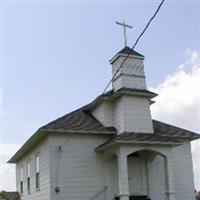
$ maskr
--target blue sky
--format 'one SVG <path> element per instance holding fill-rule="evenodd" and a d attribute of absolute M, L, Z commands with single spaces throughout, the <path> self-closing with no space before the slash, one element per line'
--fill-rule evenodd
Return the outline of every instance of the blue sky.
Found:
<path fill-rule="evenodd" d="M 37 1 L 16 1 L 3 0 L 2 28 L 3 40 L 2 46 L 3 52 L 2 60 L 3 66 L 3 144 L 14 144 L 21 145 L 41 126 L 50 121 L 87 103 L 103 92 L 103 90 L 111 77 L 111 67 L 108 60 L 123 48 L 123 36 L 121 28 L 113 23 L 116 21 L 121 21 L 125 20 L 128 24 L 132 25 L 134 29 L 128 30 L 128 45 L 132 46 L 137 37 L 146 24 L 148 19 L 152 16 L 160 1 L 64 1 L 60 2 L 46 1 L 41 2 Z M 167 0 L 164 4 L 161 10 L 156 18 L 137 46 L 135 50 L 145 55 L 145 69 L 148 86 L 155 88 L 165 80 L 168 75 L 175 72 L 184 59 L 187 49 L 200 50 L 200 3 L 197 1 L 171 1 Z M 9 159 L 6 155 L 4 160 Z"/>

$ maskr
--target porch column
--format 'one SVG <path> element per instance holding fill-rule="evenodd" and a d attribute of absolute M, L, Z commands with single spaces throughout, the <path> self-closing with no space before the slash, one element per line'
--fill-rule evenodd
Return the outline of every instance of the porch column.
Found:
<path fill-rule="evenodd" d="M 174 183 L 173 167 L 172 166 L 173 163 L 171 151 L 166 158 L 165 156 L 164 159 L 165 172 L 166 188 L 166 200 L 176 200 L 175 196 Z"/>
<path fill-rule="evenodd" d="M 127 155 L 123 152 L 123 148 L 122 150 L 121 148 L 118 154 L 118 182 L 119 192 L 120 200 L 129 200 L 129 189 L 128 174 L 128 170 Z"/>

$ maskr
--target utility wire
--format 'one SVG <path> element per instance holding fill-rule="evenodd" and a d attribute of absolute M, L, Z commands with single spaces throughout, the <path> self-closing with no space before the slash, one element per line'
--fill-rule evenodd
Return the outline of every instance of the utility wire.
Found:
<path fill-rule="evenodd" d="M 137 44 L 148 28 L 151 23 L 158 13 L 163 4 L 165 0 L 162 0 L 155 12 L 148 22 L 143 30 L 139 36 L 131 49 L 133 50 Z M 128 52 L 127 56 L 125 57 L 120 66 L 115 73 L 112 78 L 107 85 L 104 90 L 103 93 L 104 94 L 114 79 L 121 68 L 130 55 L 131 52 Z"/>

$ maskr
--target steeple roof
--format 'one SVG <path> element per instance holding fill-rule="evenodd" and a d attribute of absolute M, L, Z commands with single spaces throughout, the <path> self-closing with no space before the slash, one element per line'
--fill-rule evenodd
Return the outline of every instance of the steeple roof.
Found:
<path fill-rule="evenodd" d="M 145 57 L 143 55 L 139 53 L 134 50 L 133 50 L 129 47 L 127 46 L 125 47 L 120 51 L 116 54 L 127 54 L 136 56 Z"/>
<path fill-rule="evenodd" d="M 121 55 L 127 55 L 139 57 L 143 59 L 144 59 L 144 56 L 143 55 L 139 53 L 134 50 L 133 51 L 130 47 L 126 46 L 121 50 L 114 56 L 113 57 L 110 61 L 110 63 L 112 63 Z"/>

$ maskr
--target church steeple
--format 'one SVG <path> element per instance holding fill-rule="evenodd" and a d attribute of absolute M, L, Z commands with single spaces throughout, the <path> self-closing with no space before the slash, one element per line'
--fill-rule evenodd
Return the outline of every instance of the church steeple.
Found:
<path fill-rule="evenodd" d="M 123 88 L 138 89 L 145 90 L 146 88 L 143 59 L 144 61 L 144 56 L 137 52 L 126 46 L 113 57 L 110 61 L 112 68 L 113 78 L 114 76 L 113 83 L 112 81 L 114 91 L 116 91 L 119 89 Z M 124 60 L 127 56 L 128 55 L 129 55 L 125 62 L 124 61 Z M 124 64 L 121 66 L 122 62 Z"/>
<path fill-rule="evenodd" d="M 146 90 L 146 86 L 144 68 L 144 56 L 141 54 L 133 50 L 130 47 L 126 46 L 121 50 L 110 60 L 112 67 L 112 74 L 113 72 L 112 80 L 113 90 L 111 91 L 112 95 L 112 100 L 105 99 L 94 109 L 92 113 L 96 118 L 100 120 L 103 125 L 110 127 L 114 127 L 118 130 L 118 134 L 130 132 L 139 133 L 154 133 L 150 110 L 150 100 L 156 95 Z M 121 24 L 125 29 L 126 24 Z M 125 35 L 125 45 L 126 43 L 126 33 Z"/>

